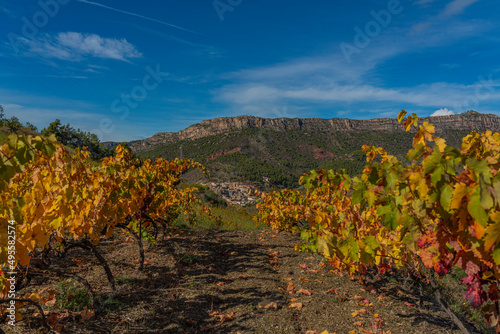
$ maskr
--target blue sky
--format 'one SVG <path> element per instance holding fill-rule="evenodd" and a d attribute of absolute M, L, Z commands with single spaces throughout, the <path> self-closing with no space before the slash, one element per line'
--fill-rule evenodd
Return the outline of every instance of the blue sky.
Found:
<path fill-rule="evenodd" d="M 144 0 L 140 2 L 127 0 L 17 0 L 1 2 L 0 11 L 0 104 L 4 106 L 7 117 L 14 116 L 43 128 L 56 118 L 77 128 L 98 134 L 101 140 L 127 141 L 149 137 L 157 132 L 178 131 L 206 119 L 228 116 L 351 118 L 360 119 L 395 117 L 402 108 L 422 116 L 458 113 L 471 109 L 484 113 L 500 114 L 500 21 L 496 19 L 500 10 L 500 2 L 493 0 L 362 0 L 357 1 L 197 0 Z"/>

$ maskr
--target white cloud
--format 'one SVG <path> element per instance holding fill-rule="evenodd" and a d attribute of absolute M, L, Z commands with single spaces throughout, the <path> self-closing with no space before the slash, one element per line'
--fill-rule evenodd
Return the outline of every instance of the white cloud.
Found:
<path fill-rule="evenodd" d="M 435 111 L 430 115 L 431 117 L 438 116 L 446 116 L 453 115 L 456 113 L 452 110 L 450 110 L 446 108 L 442 108 L 440 109 Z"/>
<path fill-rule="evenodd" d="M 389 106 L 405 108 L 414 107 L 435 108 L 440 105 L 457 106 L 453 109 L 467 108 L 468 104 L 475 101 L 475 93 L 480 85 L 477 83 L 469 85 L 462 85 L 450 83 L 437 82 L 413 87 L 400 87 L 388 88 L 365 84 L 347 84 L 331 83 L 327 85 L 318 85 L 298 84 L 294 87 L 290 87 L 286 84 L 245 84 L 225 86 L 218 91 L 215 100 L 231 106 L 232 110 L 249 111 L 255 114 L 259 111 L 271 110 L 277 106 L 287 105 L 291 108 L 299 106 L 338 108 L 352 108 L 356 105 L 369 105 L 375 103 L 380 106 Z M 485 106 L 490 102 L 500 102 L 500 91 L 496 90 L 481 99 L 478 103 Z M 436 110 L 435 115 L 451 114 L 453 111 L 446 109 Z M 499 80 L 492 83 L 492 88 L 500 86 Z"/>
<path fill-rule="evenodd" d="M 127 61 L 131 58 L 138 58 L 143 55 L 130 43 L 125 39 L 104 38 L 94 34 L 88 34 L 73 32 L 63 32 L 56 35 L 50 35 L 46 34 L 35 40 L 22 39 L 28 50 L 28 54 L 34 54 L 46 58 L 53 58 L 70 61 L 79 61 L 86 57 L 113 59 Z"/>
<path fill-rule="evenodd" d="M 441 17 L 449 17 L 461 14 L 465 9 L 474 3 L 480 1 L 478 0 L 454 0 L 449 3 L 448 3 L 444 9 L 440 14 Z"/>

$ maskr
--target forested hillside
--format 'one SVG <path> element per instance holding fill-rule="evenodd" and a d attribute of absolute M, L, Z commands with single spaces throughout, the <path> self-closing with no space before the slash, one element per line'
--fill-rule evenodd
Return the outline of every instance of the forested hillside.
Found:
<path fill-rule="evenodd" d="M 376 146 L 384 147 L 389 153 L 403 159 L 411 144 L 412 134 L 403 132 L 371 131 L 312 131 L 294 130 L 280 131 L 262 128 L 250 128 L 200 138 L 192 140 L 188 139 L 168 143 L 150 150 L 138 153 L 140 157 L 162 158 L 169 159 L 184 157 L 193 159 L 204 164 L 211 172 L 214 178 L 221 181 L 243 181 L 262 182 L 264 178 L 268 178 L 271 186 L 279 188 L 292 188 L 298 186 L 298 177 L 304 173 L 316 168 L 323 168 L 336 170 L 345 169 L 352 175 L 360 174 L 366 162 L 361 146 L 366 143 Z M 470 132 L 470 130 L 447 130 L 441 132 L 441 136 L 452 146 L 459 146 L 461 138 Z"/>

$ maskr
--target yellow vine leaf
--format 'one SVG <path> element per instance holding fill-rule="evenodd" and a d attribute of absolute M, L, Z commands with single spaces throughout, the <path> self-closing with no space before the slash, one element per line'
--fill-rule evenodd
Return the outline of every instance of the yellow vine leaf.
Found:
<path fill-rule="evenodd" d="M 453 192 L 453 194 L 451 202 L 450 209 L 457 209 L 461 207 L 462 205 L 462 199 L 468 194 L 469 190 L 469 189 L 465 183 L 461 183 L 457 184 Z"/>

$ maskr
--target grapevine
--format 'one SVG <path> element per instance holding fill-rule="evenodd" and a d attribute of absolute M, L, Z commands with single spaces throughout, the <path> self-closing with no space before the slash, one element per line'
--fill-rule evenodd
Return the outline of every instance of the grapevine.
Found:
<path fill-rule="evenodd" d="M 405 118 L 406 112 L 402 111 L 397 117 L 407 131 L 415 131 L 412 147 L 406 156 L 407 162 L 403 163 L 383 149 L 366 145 L 362 147 L 367 157 L 367 164 L 360 177 L 351 178 L 343 171 L 338 173 L 324 170 L 314 171 L 300 178 L 300 183 L 307 189 L 307 193 L 299 199 L 289 202 L 289 189 L 268 194 L 262 193 L 257 219 L 271 226 L 290 230 L 295 220 L 304 219 L 309 223 L 308 228 L 303 228 L 301 236 L 312 243 L 307 247 L 325 256 L 335 268 L 363 275 L 373 266 L 383 272 L 390 268 L 412 268 L 416 275 L 435 286 L 431 271 L 435 271 L 439 277 L 448 274 L 454 265 L 462 268 L 467 276 L 460 281 L 468 286 L 465 296 L 474 308 L 482 306 L 488 324 L 500 332 L 499 316 L 500 240 L 500 134 L 489 131 L 479 134 L 474 132 L 463 138 L 461 150 L 447 146 L 445 140 L 434 135 L 436 129 L 429 121 L 419 125 L 419 118 L 414 114 Z"/>
<path fill-rule="evenodd" d="M 182 211 L 194 221 L 195 207 L 201 207 L 203 212 L 214 218 L 208 207 L 204 206 L 193 193 L 194 188 L 178 189 L 181 174 L 190 169 L 199 169 L 209 177 L 208 171 L 200 164 L 188 159 L 177 159 L 169 162 L 162 159 L 141 161 L 133 160 L 130 150 L 118 145 L 115 157 L 104 158 L 101 163 L 92 162 L 87 151 L 78 149 L 71 151 L 51 138 L 10 135 L 0 149 L 0 186 L 1 192 L 0 224 L 0 315 L 7 311 L 1 304 L 15 301 L 17 310 L 27 304 L 19 299 L 9 297 L 9 285 L 6 280 L 6 272 L 20 272 L 16 281 L 16 291 L 26 286 L 31 275 L 49 268 L 51 256 L 64 256 L 70 248 L 79 247 L 89 250 L 99 261 L 105 270 L 111 290 L 115 290 L 113 275 L 104 257 L 96 247 L 103 238 L 110 238 L 115 231 L 124 231 L 136 237 L 140 253 L 139 270 L 143 270 L 144 260 L 143 239 L 155 242 L 158 226 L 166 226 Z M 15 222 L 16 238 L 9 245 L 8 240 L 9 221 Z M 86 280 L 71 274 L 86 288 L 93 302 L 93 290 Z M 38 304 L 45 301 L 37 294 L 32 294 L 24 297 Z M 51 273 L 66 277 L 70 274 L 51 269 Z"/>

